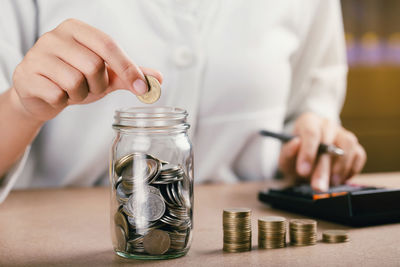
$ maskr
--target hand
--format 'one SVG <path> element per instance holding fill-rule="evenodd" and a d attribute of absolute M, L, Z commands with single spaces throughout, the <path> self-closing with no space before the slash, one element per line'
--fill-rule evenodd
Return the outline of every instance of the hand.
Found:
<path fill-rule="evenodd" d="M 156 77 L 162 83 L 162 75 L 157 71 L 146 68 L 140 68 L 132 62 L 117 44 L 106 34 L 78 20 L 68 19 L 53 30 L 44 34 L 28 52 L 22 61 L 15 70 L 13 77 L 13 91 L 15 105 L 31 119 L 43 122 L 53 118 L 67 106 L 75 104 L 85 104 L 93 102 L 118 89 L 127 89 L 138 95 L 144 94 L 148 89 L 143 73 Z"/>
<path fill-rule="evenodd" d="M 361 171 L 366 161 L 366 153 L 362 146 L 358 143 L 356 136 L 339 125 L 329 120 L 320 117 L 312 113 L 305 113 L 296 120 L 294 129 L 294 133 L 297 137 L 282 146 L 279 162 L 279 167 L 286 176 L 297 178 L 310 179 L 312 188 L 319 191 L 325 191 L 329 189 L 329 184 L 338 185 L 344 183 L 345 181 Z M 345 155 L 338 157 L 334 157 L 328 154 L 317 155 L 317 150 L 320 142 L 328 144 L 333 144 L 341 148 L 345 151 Z"/>

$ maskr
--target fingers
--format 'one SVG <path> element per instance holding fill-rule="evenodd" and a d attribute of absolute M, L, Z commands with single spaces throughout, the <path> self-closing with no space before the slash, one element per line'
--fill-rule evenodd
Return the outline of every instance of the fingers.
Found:
<path fill-rule="evenodd" d="M 319 121 L 312 116 L 303 117 L 297 125 L 296 132 L 301 139 L 301 143 L 299 151 L 297 158 L 296 168 L 297 172 L 300 176 L 306 177 L 310 176 L 317 154 L 318 148 L 321 138 L 321 132 L 320 125 Z"/>
<path fill-rule="evenodd" d="M 107 71 L 109 80 L 109 86 L 111 87 L 111 91 L 122 89 L 126 89 L 124 87 L 125 84 L 124 81 L 122 81 L 112 69 L 107 67 Z M 149 75 L 155 77 L 160 83 L 161 84 L 163 80 L 163 76 L 162 75 L 159 71 L 149 68 L 144 67 L 140 67 L 143 72 L 145 75 Z"/>
<path fill-rule="evenodd" d="M 367 155 L 364 149 L 361 145 L 358 145 L 356 151 L 356 156 L 354 161 L 352 170 L 350 173 L 350 174 L 349 178 L 353 177 L 352 176 L 361 172 L 367 160 Z"/>
<path fill-rule="evenodd" d="M 297 154 L 299 150 L 300 146 L 300 138 L 296 137 L 289 142 L 283 145 L 281 151 L 279 159 L 279 166 L 280 170 L 288 176 L 292 176 L 295 177 L 296 175 L 296 164 Z"/>
<path fill-rule="evenodd" d="M 311 186 L 314 190 L 321 191 L 327 191 L 329 188 L 331 161 L 330 155 L 325 154 L 320 156 L 319 157 L 319 158 L 316 166 L 312 174 L 311 179 Z"/>
<path fill-rule="evenodd" d="M 331 156 L 327 154 L 323 154 L 318 156 L 316 166 L 311 176 L 311 186 L 314 190 L 321 191 L 327 191 L 329 188 L 331 173 Z M 321 124 L 321 131 L 322 131 L 320 143 L 331 144 L 333 143 L 337 132 L 337 125 L 328 120 L 324 119 Z"/>
<path fill-rule="evenodd" d="M 348 131 L 343 129 L 338 135 L 335 143 L 345 151 L 344 155 L 335 159 L 332 169 L 332 181 L 334 185 L 342 184 L 343 182 L 361 171 L 366 161 L 366 155 L 365 151 L 359 143 L 355 135 Z"/>
<path fill-rule="evenodd" d="M 72 38 L 95 53 L 103 59 L 107 64 L 118 76 L 125 83 L 125 87 L 133 91 L 137 94 L 142 94 L 147 92 L 147 85 L 142 70 L 135 64 L 131 61 L 125 53 L 111 37 L 97 29 L 78 20 L 70 19 L 67 20 L 57 27 L 60 33 L 67 32 L 71 34 Z"/>
<path fill-rule="evenodd" d="M 39 99 L 46 103 L 50 106 L 57 109 L 64 107 L 67 105 L 68 96 L 65 91 L 52 81 L 45 77 L 41 75 L 32 75 L 29 80 L 30 81 L 21 79 L 20 78 L 18 86 L 29 86 L 33 89 L 29 91 L 23 91 L 20 97 L 26 99 Z M 30 83 L 28 84 L 24 83 Z"/>
<path fill-rule="evenodd" d="M 107 89 L 108 85 L 108 78 L 105 64 L 102 58 L 101 58 L 93 52 L 85 47 L 77 43 L 72 40 L 59 40 L 54 42 L 57 49 L 55 50 L 50 50 L 51 55 L 59 58 L 66 63 L 70 65 L 81 73 L 84 77 L 87 83 L 88 88 L 89 92 L 95 94 L 95 95 L 103 93 Z"/>
<path fill-rule="evenodd" d="M 311 177 L 311 186 L 316 190 L 323 191 L 328 190 L 330 182 L 335 185 L 339 185 L 347 179 L 361 171 L 366 161 L 366 153 L 358 141 L 355 135 L 341 127 L 341 126 L 326 119 L 323 119 L 311 113 L 305 113 L 296 120 L 295 128 L 294 132 L 300 137 L 301 141 L 300 147 L 298 151 L 296 163 L 296 170 L 298 175 L 306 178 Z M 345 151 L 345 155 L 340 157 L 333 157 L 327 154 L 318 155 L 317 151 L 320 143 L 333 144 L 341 148 Z M 281 168 L 288 168 L 289 165 L 285 161 L 290 162 L 283 153 L 287 150 L 283 146 L 280 161 Z"/>
<path fill-rule="evenodd" d="M 161 73 L 161 72 L 158 71 L 150 68 L 144 67 L 141 66 L 140 68 L 143 72 L 145 75 L 149 75 L 155 77 L 160 83 L 160 85 L 163 81 L 163 77 Z"/>
<path fill-rule="evenodd" d="M 356 138 L 351 132 L 344 131 L 338 135 L 336 141 L 336 145 L 342 148 L 346 152 L 343 156 L 336 158 L 332 168 L 332 181 L 334 185 L 339 185 L 342 181 L 346 180 L 349 175 L 352 168 L 353 162 L 355 161 L 356 153 L 355 146 L 358 142 Z"/>
<path fill-rule="evenodd" d="M 52 43 L 52 46 L 41 46 L 37 49 L 40 56 L 39 60 L 46 60 L 46 58 L 57 58 L 76 70 L 76 72 L 79 72 L 81 77 L 85 79 L 86 89 L 91 93 L 97 95 L 101 94 L 108 88 L 108 78 L 104 61 L 100 57 L 90 50 L 76 42 L 72 40 L 58 37 L 53 34 L 48 33 L 45 38 L 47 38 L 47 41 Z M 57 71 L 57 69 L 48 68 L 47 66 L 40 66 L 42 72 L 53 73 Z M 72 98 L 72 103 L 78 103 L 84 99 L 79 98 Z M 68 78 L 65 76 L 64 80 Z M 63 88 L 67 90 L 64 86 Z"/>
<path fill-rule="evenodd" d="M 25 101 L 20 102 L 28 112 L 45 121 L 55 117 L 67 104 L 87 104 L 98 100 L 110 92 L 117 89 L 127 89 L 138 95 L 147 92 L 147 84 L 143 72 L 157 78 L 161 84 L 163 77 L 158 71 L 147 68 L 140 68 L 130 60 L 121 48 L 106 34 L 82 22 L 71 19 L 62 23 L 55 29 L 41 36 L 34 46 L 30 49 L 13 73 L 13 85 L 19 97 L 24 96 Z M 53 106 L 54 110 L 48 108 Z"/>
<path fill-rule="evenodd" d="M 73 67 L 67 64 L 60 59 L 56 57 L 47 57 L 45 56 L 40 59 L 40 69 L 36 70 L 34 69 L 38 67 L 32 66 L 32 70 L 54 82 L 60 88 L 66 92 L 69 99 L 74 102 L 81 102 L 87 97 L 88 93 L 88 87 L 85 78 L 82 73 Z"/>

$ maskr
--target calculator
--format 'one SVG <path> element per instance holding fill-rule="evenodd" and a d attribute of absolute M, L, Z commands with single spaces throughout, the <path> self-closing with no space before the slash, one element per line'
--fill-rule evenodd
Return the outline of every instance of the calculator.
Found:
<path fill-rule="evenodd" d="M 356 185 L 343 185 L 335 187 L 331 187 L 328 192 L 317 192 L 313 190 L 309 184 L 303 184 L 281 189 L 271 189 L 259 192 L 259 200 L 276 208 L 330 221 L 353 226 L 360 226 L 375 225 L 389 223 L 400 222 L 400 189 L 389 189 Z"/>

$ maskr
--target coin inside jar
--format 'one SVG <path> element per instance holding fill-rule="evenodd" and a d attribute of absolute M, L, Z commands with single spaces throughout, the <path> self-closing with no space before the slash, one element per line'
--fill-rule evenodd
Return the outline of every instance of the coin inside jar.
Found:
<path fill-rule="evenodd" d="M 115 228 L 115 232 L 117 243 L 117 249 L 120 251 L 125 251 L 126 249 L 126 236 L 123 228 L 122 227 L 117 225 Z"/>
<path fill-rule="evenodd" d="M 128 223 L 125 217 L 121 211 L 119 210 L 115 213 L 114 218 L 114 220 L 115 224 L 123 228 L 125 234 L 128 235 L 129 231 L 129 228 Z"/>
<path fill-rule="evenodd" d="M 161 93 L 161 86 L 159 82 L 155 77 L 147 75 L 145 75 L 148 87 L 148 92 L 142 95 L 138 95 L 137 98 L 142 102 L 147 104 L 151 104 L 156 102 L 160 97 Z"/>
<path fill-rule="evenodd" d="M 191 239 L 191 206 L 188 192 L 188 188 L 184 186 L 188 178 L 181 165 L 163 161 L 152 155 L 139 152 L 133 152 L 118 159 L 115 163 L 114 168 L 116 180 L 114 187 L 115 199 L 119 206 L 117 209 L 114 219 L 116 230 L 122 228 L 125 233 L 125 238 L 119 237 L 117 242 L 122 243 L 114 247 L 121 248 L 125 245 L 127 253 L 138 255 L 154 255 L 144 249 L 144 237 L 154 230 L 160 230 L 164 232 L 169 236 L 170 242 L 168 253 L 180 253 L 186 250 L 187 246 Z"/>
<path fill-rule="evenodd" d="M 152 255 L 161 255 L 168 251 L 170 247 L 170 238 L 168 233 L 164 231 L 157 229 L 155 229 L 146 234 L 143 240 L 143 245 L 146 252 Z"/>
<path fill-rule="evenodd" d="M 156 194 L 149 192 L 145 198 L 145 204 L 142 200 L 141 202 L 133 193 L 130 197 L 127 204 L 125 209 L 132 217 L 140 219 L 144 217 L 149 221 L 153 221 L 157 220 L 161 218 L 165 212 L 166 207 L 164 202 L 162 198 L 159 194 Z"/>

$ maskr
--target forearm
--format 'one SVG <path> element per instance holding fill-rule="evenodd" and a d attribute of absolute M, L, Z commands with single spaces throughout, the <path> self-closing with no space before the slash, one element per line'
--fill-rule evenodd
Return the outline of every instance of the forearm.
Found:
<path fill-rule="evenodd" d="M 27 146 L 30 144 L 37 134 L 43 123 L 30 117 L 23 109 L 23 106 L 18 102 L 20 101 L 16 92 L 14 89 L 10 89 L 0 95 L 0 171 L 0 177 L 4 176 L 12 165 L 22 156 Z"/>

